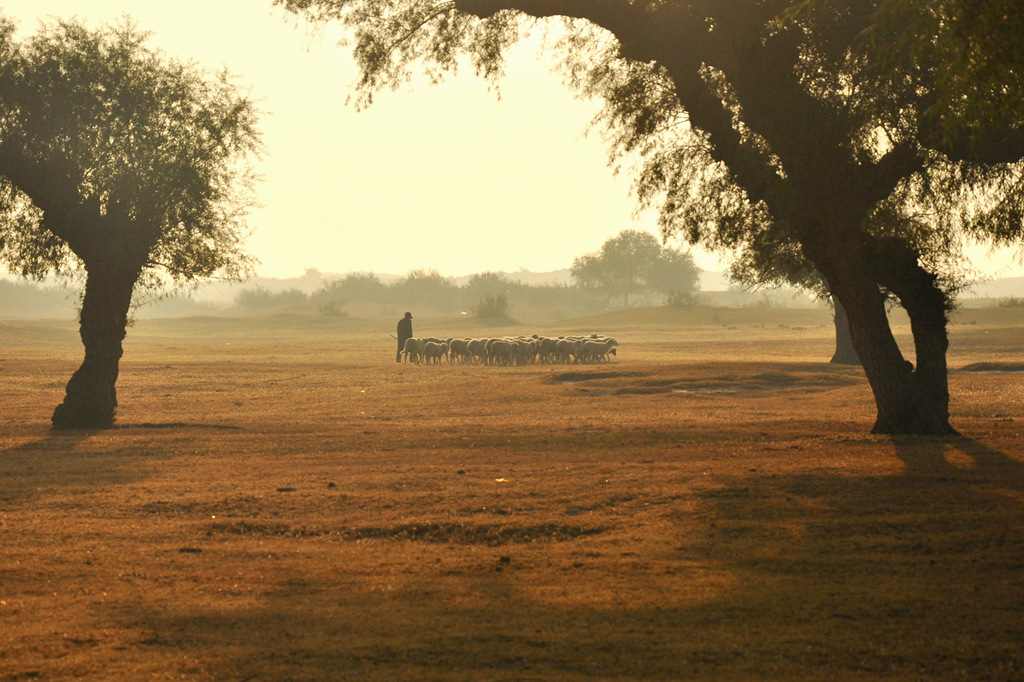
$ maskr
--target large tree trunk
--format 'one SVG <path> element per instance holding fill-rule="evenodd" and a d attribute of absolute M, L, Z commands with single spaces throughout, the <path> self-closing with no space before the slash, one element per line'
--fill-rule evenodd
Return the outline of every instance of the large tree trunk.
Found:
<path fill-rule="evenodd" d="M 80 318 L 80 334 L 86 351 L 83 363 L 67 383 L 65 400 L 53 411 L 52 422 L 54 429 L 93 429 L 108 428 L 113 426 L 117 403 L 115 387 L 119 369 L 119 361 L 123 353 L 122 342 L 126 333 L 128 311 L 137 274 L 97 267 L 89 268 Z"/>
<path fill-rule="evenodd" d="M 844 282 L 830 276 L 834 296 L 841 299 L 849 320 L 852 340 L 873 392 L 878 413 L 872 433 L 883 434 L 952 435 L 956 433 L 949 423 L 948 391 L 944 401 L 903 356 L 892 334 L 885 308 L 885 297 L 872 282 Z M 927 363 L 936 363 L 935 357 L 929 357 Z M 935 349 L 929 348 L 928 353 L 933 354 Z M 943 368 L 945 363 L 943 350 L 942 355 Z"/>
<path fill-rule="evenodd" d="M 915 346 L 917 365 L 914 375 L 928 401 L 933 405 L 936 413 L 944 416 L 948 426 L 949 407 L 948 372 L 946 355 L 948 348 L 947 313 L 951 306 L 947 296 L 938 285 L 936 276 L 926 271 L 919 265 L 915 254 L 911 253 L 891 271 L 897 275 L 893 280 L 884 282 L 889 289 L 898 296 L 910 319 Z M 950 426 L 949 433 L 954 432 Z"/>
<path fill-rule="evenodd" d="M 833 304 L 835 335 L 835 349 L 834 354 L 830 361 L 831 364 L 838 364 L 860 366 L 861 362 L 853 343 L 846 310 L 834 295 L 832 299 Z"/>

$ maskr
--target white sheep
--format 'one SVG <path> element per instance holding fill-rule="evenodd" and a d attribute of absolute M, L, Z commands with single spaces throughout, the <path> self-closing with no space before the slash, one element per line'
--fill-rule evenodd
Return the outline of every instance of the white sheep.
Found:
<path fill-rule="evenodd" d="M 539 340 L 539 348 L 538 350 L 540 362 L 544 364 L 549 364 L 555 362 L 556 358 L 558 338 L 542 337 Z"/>
<path fill-rule="evenodd" d="M 607 354 L 616 354 L 614 346 L 618 345 L 614 338 L 607 338 L 603 341 L 593 340 L 587 340 L 582 342 L 577 359 L 580 362 L 590 362 L 607 361 Z"/>
<path fill-rule="evenodd" d="M 556 356 L 558 361 L 567 364 L 571 362 L 579 356 L 581 341 L 564 338 L 559 340 L 556 346 Z"/>
<path fill-rule="evenodd" d="M 441 357 L 448 358 L 449 348 L 447 342 L 439 342 L 429 341 L 424 344 L 423 355 L 426 364 L 440 364 Z"/>
<path fill-rule="evenodd" d="M 521 338 L 514 341 L 515 349 L 514 355 L 516 364 L 521 366 L 534 363 L 536 356 L 536 341 L 532 339 L 525 339 Z"/>
<path fill-rule="evenodd" d="M 585 363 L 608 362 L 610 355 L 617 355 L 618 342 L 613 338 L 594 333 L 586 335 L 550 337 L 544 337 L 537 335 L 494 338 L 451 338 L 444 340 L 433 337 L 407 339 L 403 352 L 406 362 L 440 364 L 441 358 L 446 358 L 449 364 L 472 362 L 506 366 L 513 365 L 522 366 L 537 363 Z"/>
<path fill-rule="evenodd" d="M 467 345 L 467 349 L 471 357 L 477 362 L 481 363 L 486 362 L 487 355 L 486 348 L 486 343 L 489 339 L 471 339 Z"/>
<path fill-rule="evenodd" d="M 486 345 L 487 353 L 487 363 L 493 365 L 493 364 L 508 365 L 512 364 L 517 350 L 517 346 L 514 342 L 504 339 L 489 339 Z"/>
<path fill-rule="evenodd" d="M 403 350 L 403 359 L 407 362 L 414 362 L 418 364 L 422 358 L 424 342 L 422 339 L 413 337 L 406 340 Z"/>
<path fill-rule="evenodd" d="M 454 338 L 449 341 L 449 361 L 453 362 L 456 360 L 463 363 L 469 361 L 470 357 L 469 345 L 470 339 L 460 339 Z"/>

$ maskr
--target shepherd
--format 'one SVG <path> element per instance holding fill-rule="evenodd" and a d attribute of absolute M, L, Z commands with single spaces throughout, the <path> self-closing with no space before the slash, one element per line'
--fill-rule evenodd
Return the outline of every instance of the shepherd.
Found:
<path fill-rule="evenodd" d="M 398 321 L 397 328 L 398 351 L 396 355 L 396 362 L 400 363 L 402 358 L 402 353 L 407 339 L 413 337 L 412 324 L 412 316 L 410 312 L 406 312 L 404 318 Z"/>

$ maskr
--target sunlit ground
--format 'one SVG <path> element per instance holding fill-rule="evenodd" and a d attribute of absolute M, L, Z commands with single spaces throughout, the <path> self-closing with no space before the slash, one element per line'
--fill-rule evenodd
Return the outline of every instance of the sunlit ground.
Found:
<path fill-rule="evenodd" d="M 963 439 L 889 438 L 869 435 L 874 415 L 870 391 L 859 369 L 828 366 L 833 330 L 826 310 L 649 309 L 536 328 L 483 329 L 466 320 L 416 319 L 419 335 L 606 332 L 619 338 L 620 352 L 610 365 L 512 367 L 395 365 L 391 321 L 297 317 L 223 320 L 143 321 L 130 329 L 119 385 L 119 430 L 53 434 L 47 421 L 81 355 L 74 324 L 0 323 L 0 374 L 5 394 L 0 442 L 0 679 L 440 679 L 451 680 L 814 679 L 1017 679 L 1024 676 L 1024 526 L 1024 469 L 1020 374 L 959 371 L 977 362 L 998 370 L 1021 366 L 1021 321 L 1005 310 L 964 311 L 953 323 L 950 355 L 953 422 Z"/>

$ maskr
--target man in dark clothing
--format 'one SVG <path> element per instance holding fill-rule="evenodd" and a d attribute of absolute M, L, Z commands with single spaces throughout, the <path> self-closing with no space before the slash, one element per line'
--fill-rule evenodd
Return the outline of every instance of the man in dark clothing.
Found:
<path fill-rule="evenodd" d="M 396 355 L 396 362 L 401 362 L 402 356 L 406 340 L 412 337 L 412 316 L 410 312 L 406 312 L 404 318 L 399 321 L 397 327 L 398 351 Z"/>

